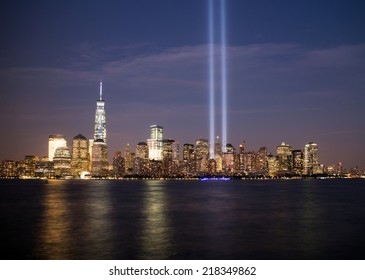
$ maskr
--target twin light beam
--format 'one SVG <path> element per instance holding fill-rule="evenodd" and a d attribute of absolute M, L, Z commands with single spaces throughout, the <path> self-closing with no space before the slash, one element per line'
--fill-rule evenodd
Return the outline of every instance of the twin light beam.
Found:
<path fill-rule="evenodd" d="M 214 17 L 215 13 L 214 8 L 214 0 L 209 0 L 209 45 L 209 106 L 210 128 L 209 141 L 210 145 L 209 149 L 210 153 L 210 158 L 215 158 L 215 103 L 216 81 L 215 68 L 216 64 L 215 57 L 215 46 Z M 221 58 L 220 62 L 221 70 L 220 83 L 221 81 L 221 105 L 222 145 L 222 152 L 226 152 L 227 136 L 227 77 L 226 54 L 226 35 L 225 0 L 220 0 L 220 50 L 221 50 L 220 54 Z"/>

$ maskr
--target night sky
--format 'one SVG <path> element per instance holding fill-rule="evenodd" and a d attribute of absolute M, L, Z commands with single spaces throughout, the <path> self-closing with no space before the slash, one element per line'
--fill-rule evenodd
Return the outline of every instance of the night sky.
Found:
<path fill-rule="evenodd" d="M 2 123 L 0 146 L 0 159 L 22 160 L 25 155 L 47 156 L 49 134 L 65 134 L 70 148 L 73 137 L 80 133 L 89 138 L 93 137 L 94 115 L 99 92 L 99 80 L 103 80 L 109 151 L 111 155 L 118 149 L 123 151 L 128 142 L 134 150 L 136 144 L 149 138 L 149 125 L 158 124 L 164 126 L 164 137 L 177 140 L 180 144 L 194 143 L 198 137 L 209 138 L 208 78 L 208 0 L 195 0 L 46 1 L 1 1 L 0 8 L 0 115 Z M 247 149 L 256 151 L 263 145 L 274 154 L 276 146 L 283 142 L 289 143 L 296 149 L 303 149 L 305 144 L 312 141 L 317 143 L 319 148 L 319 161 L 327 165 L 341 161 L 348 167 L 365 167 L 365 6 L 364 1 L 343 0 L 261 1 L 227 0 L 228 134 L 228 142 L 236 146 L 245 139 Z M 215 116 L 220 119 L 219 100 Z M 219 39 L 215 52 L 219 60 Z M 220 126 L 217 122 L 216 133 L 220 135 Z"/>

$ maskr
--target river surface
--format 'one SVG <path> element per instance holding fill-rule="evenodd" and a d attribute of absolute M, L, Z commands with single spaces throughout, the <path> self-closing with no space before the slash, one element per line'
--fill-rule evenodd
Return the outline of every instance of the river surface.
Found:
<path fill-rule="evenodd" d="M 86 259 L 90 260 L 113 259 L 200 259 L 276 259 L 280 260 L 301 259 L 365 259 L 365 179 L 358 179 L 310 180 L 281 180 L 183 181 L 54 180 L 45 181 L 31 180 L 0 180 L 0 259 Z"/>

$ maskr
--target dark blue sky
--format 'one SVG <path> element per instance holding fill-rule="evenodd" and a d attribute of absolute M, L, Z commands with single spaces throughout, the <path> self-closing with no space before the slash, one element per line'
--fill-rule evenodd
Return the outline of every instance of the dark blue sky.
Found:
<path fill-rule="evenodd" d="M 48 134 L 65 133 L 70 147 L 72 138 L 79 133 L 92 138 L 95 106 L 100 78 L 103 82 L 107 114 L 107 126 L 110 154 L 130 143 L 134 149 L 136 143 L 147 139 L 150 125 L 157 124 L 164 126 L 166 138 L 173 138 L 182 144 L 195 142 L 198 137 L 209 138 L 208 121 L 207 0 L 126 0 L 122 1 L 2 1 L 0 5 L 0 89 L 2 130 L 0 159 L 22 159 L 25 154 L 46 155 Z M 306 142 L 315 141 L 319 146 L 319 160 L 327 165 L 341 161 L 347 166 L 365 167 L 365 133 L 364 129 L 365 79 L 365 4 L 361 1 L 294 1 L 255 1 L 227 0 L 228 130 L 228 141 L 236 146 L 244 139 L 249 150 L 255 150 L 264 145 L 274 154 L 276 146 L 284 141 L 301 150 Z M 221 115 L 217 107 L 217 119 Z M 221 131 L 217 123 L 217 135 Z"/>

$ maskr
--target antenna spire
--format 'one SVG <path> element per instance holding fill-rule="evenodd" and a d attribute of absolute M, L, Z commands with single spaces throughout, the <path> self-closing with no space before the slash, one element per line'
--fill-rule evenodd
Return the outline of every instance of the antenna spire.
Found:
<path fill-rule="evenodd" d="M 98 100 L 102 100 L 102 79 L 100 82 L 100 99 Z"/>

